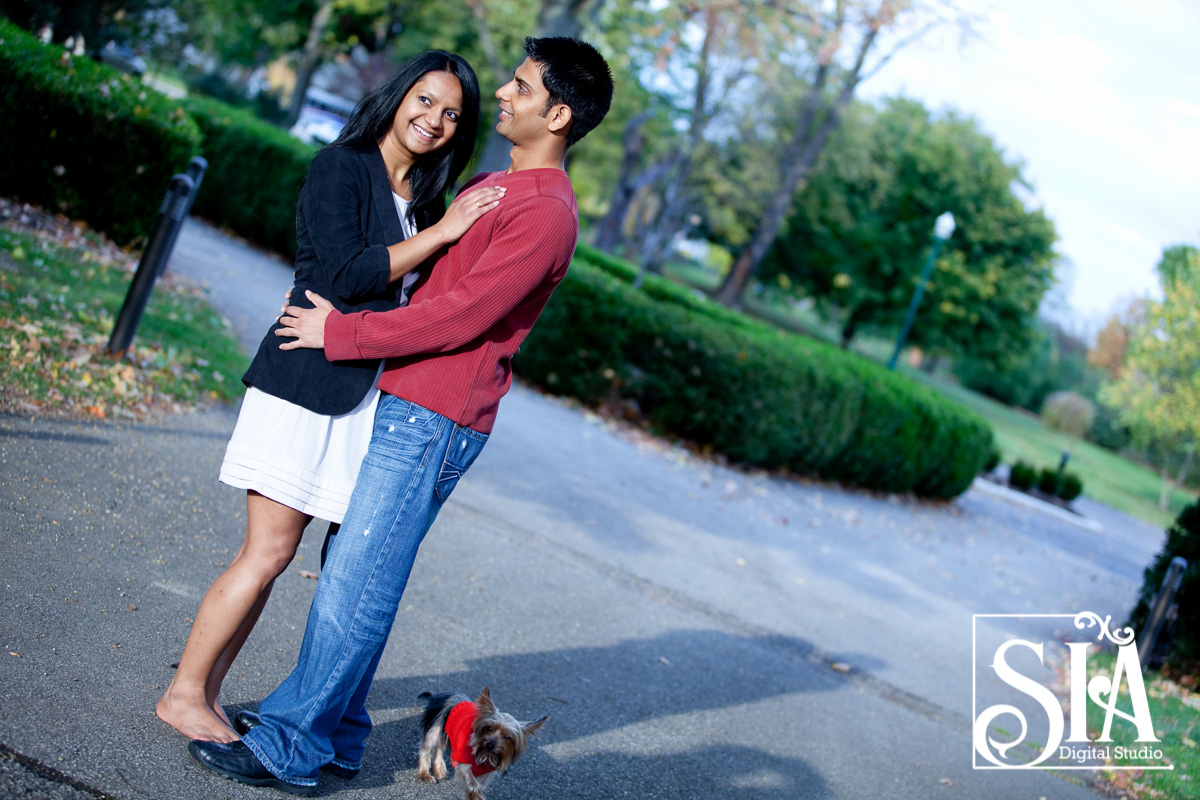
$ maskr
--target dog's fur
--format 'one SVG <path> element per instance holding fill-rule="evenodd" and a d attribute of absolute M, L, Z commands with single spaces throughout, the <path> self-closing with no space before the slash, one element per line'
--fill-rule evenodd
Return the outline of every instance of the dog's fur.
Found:
<path fill-rule="evenodd" d="M 523 723 L 508 714 L 496 710 L 490 696 L 489 688 L 485 687 L 475 701 L 476 714 L 472 725 L 469 746 L 476 763 L 480 765 L 489 765 L 496 771 L 477 776 L 472 771 L 473 764 L 459 764 L 455 766 L 455 776 L 464 790 L 466 800 L 484 800 L 483 790 L 493 776 L 504 772 L 524 753 L 530 738 L 544 725 L 548 718 L 544 716 L 535 721 Z M 424 781 L 433 782 L 446 778 L 445 751 L 449 746 L 446 723 L 452 709 L 460 703 L 471 701 L 464 695 L 455 693 L 425 694 L 420 697 L 426 700 L 426 708 L 422 720 L 422 741 L 418 763 L 418 778 Z"/>

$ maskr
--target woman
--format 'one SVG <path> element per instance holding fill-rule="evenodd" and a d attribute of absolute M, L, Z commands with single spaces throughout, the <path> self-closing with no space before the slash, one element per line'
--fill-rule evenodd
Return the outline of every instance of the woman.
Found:
<path fill-rule="evenodd" d="M 268 332 L 243 380 L 249 387 L 221 471 L 221 481 L 247 490 L 247 536 L 227 569 L 215 580 L 202 601 L 173 681 L 157 704 L 156 715 L 190 738 L 226 743 L 238 739 L 218 701 L 222 681 L 266 603 L 275 579 L 292 561 L 304 529 L 314 516 L 340 523 L 370 438 L 381 362 L 328 362 L 320 350 L 280 350 L 275 324 Z M 292 303 L 303 306 L 307 288 L 331 300 L 340 311 L 386 310 L 405 303 L 420 274 L 415 269 L 442 248 L 458 240 L 476 219 L 497 205 L 504 192 L 489 186 L 460 197 L 447 209 L 444 196 L 472 156 L 479 119 L 480 97 L 476 76 L 460 57 L 434 50 L 408 60 L 358 106 L 340 137 L 314 157 L 297 202 L 297 251 Z"/>

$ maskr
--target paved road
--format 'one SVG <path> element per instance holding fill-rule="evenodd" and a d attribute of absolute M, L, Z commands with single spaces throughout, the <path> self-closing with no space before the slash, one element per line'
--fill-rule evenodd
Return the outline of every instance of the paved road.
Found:
<path fill-rule="evenodd" d="M 1086 526 L 979 488 L 944 506 L 722 468 L 519 386 L 505 400 L 492 441 L 458 489 L 424 545 L 369 702 L 376 724 L 363 774 L 351 782 L 322 777 L 322 794 L 361 798 L 457 797 L 452 786 L 426 786 L 414 780 L 418 692 L 447 689 L 472 692 L 489 683 L 500 706 L 523 717 L 552 716 L 535 749 L 491 792 L 490 797 L 829 798 L 1095 798 L 1093 791 L 1040 771 L 972 771 L 973 680 L 986 702 L 999 695 L 973 663 L 973 613 L 1099 613 L 1123 620 L 1163 533 L 1114 514 Z M 36 785 L 29 797 L 197 798 L 278 796 L 216 779 L 191 762 L 181 737 L 153 718 L 152 705 L 171 674 L 200 596 L 239 544 L 244 517 L 242 496 L 214 480 L 235 410 L 219 409 L 157 424 L 63 423 L 0 417 L 0 550 L 6 570 L 0 585 L 0 687 L 0 787 Z M 249 346 L 268 325 L 288 278 L 287 268 L 194 221 L 187 226 L 171 269 L 206 282 Z M 226 685 L 227 705 L 250 708 L 292 668 L 312 590 L 321 537 L 310 532 Z M 1052 643 L 1067 622 L 1041 619 L 980 624 L 982 640 L 1013 631 Z"/>

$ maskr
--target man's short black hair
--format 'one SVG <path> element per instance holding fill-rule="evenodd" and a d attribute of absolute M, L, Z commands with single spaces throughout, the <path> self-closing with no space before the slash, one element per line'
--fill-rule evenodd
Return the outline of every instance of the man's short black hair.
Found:
<path fill-rule="evenodd" d="M 572 123 L 567 135 L 567 147 L 572 146 L 600 123 L 610 108 L 613 91 L 613 80 L 608 64 L 592 45 L 577 39 L 565 37 L 533 38 L 527 37 L 524 44 L 525 54 L 540 67 L 542 81 L 550 96 L 545 113 L 556 104 L 566 104 L 572 111 Z"/>

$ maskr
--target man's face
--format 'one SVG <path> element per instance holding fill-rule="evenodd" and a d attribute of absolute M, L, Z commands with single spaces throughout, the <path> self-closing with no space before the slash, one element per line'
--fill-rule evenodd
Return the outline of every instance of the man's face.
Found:
<path fill-rule="evenodd" d="M 499 101 L 499 117 L 496 131 L 515 145 L 528 145 L 549 134 L 545 112 L 550 95 L 542 83 L 541 70 L 537 63 L 527 58 L 516 70 L 513 79 L 498 89 L 495 96 Z"/>

